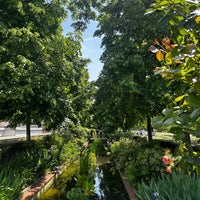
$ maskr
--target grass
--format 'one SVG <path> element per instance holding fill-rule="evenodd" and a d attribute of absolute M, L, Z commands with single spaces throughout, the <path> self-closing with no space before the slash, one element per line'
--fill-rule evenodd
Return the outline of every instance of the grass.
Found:
<path fill-rule="evenodd" d="M 175 141 L 175 140 L 172 133 L 162 132 L 156 132 L 155 136 L 153 136 L 153 139 L 164 140 L 166 140 Z"/>

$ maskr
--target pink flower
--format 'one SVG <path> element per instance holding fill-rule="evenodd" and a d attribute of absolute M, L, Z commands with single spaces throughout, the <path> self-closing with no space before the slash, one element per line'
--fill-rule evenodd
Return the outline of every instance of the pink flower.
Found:
<path fill-rule="evenodd" d="M 169 165 L 171 162 L 172 161 L 169 155 L 166 155 L 162 157 L 162 161 L 167 165 Z"/>

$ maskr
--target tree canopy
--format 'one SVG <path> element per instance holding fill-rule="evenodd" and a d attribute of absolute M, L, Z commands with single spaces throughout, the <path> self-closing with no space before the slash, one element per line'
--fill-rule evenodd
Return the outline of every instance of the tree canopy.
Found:
<path fill-rule="evenodd" d="M 143 1 L 128 0 L 122 1 L 118 0 L 116 1 L 108 2 L 99 12 L 99 28 L 94 35 L 98 36 L 102 36 L 102 45 L 104 48 L 104 52 L 101 59 L 104 64 L 104 67 L 97 83 L 98 88 L 96 98 L 96 108 L 97 114 L 96 116 L 98 124 L 104 128 L 109 128 L 113 129 L 121 128 L 126 130 L 134 126 L 134 124 L 143 118 L 150 117 L 155 115 L 162 110 L 167 98 L 165 90 L 165 84 L 160 77 L 156 77 L 153 75 L 153 71 L 156 61 L 149 49 L 149 47 L 152 42 L 152 38 L 158 37 L 159 38 L 168 33 L 167 25 L 159 23 L 161 15 L 157 13 L 147 17 L 145 14 L 146 10 L 152 2 L 143 0 Z"/>
<path fill-rule="evenodd" d="M 68 14 L 64 7 L 66 2 L 62 1 L 21 0 L 21 1 L 16 0 L 6 1 L 1 0 L 0 3 L 0 85 L 0 115 L 1 119 L 9 121 L 11 126 L 15 127 L 18 123 L 27 125 L 29 131 L 27 133 L 27 139 L 30 139 L 30 124 L 34 123 L 40 126 L 42 122 L 46 128 L 55 128 L 66 118 L 73 120 L 76 118 L 74 114 L 76 108 L 74 99 L 82 98 L 79 91 L 83 92 L 89 87 L 87 71 L 85 67 L 89 61 L 81 58 L 81 38 L 78 34 L 69 34 L 63 37 L 61 23 Z M 82 106 L 85 105 L 83 98 L 81 101 Z"/>

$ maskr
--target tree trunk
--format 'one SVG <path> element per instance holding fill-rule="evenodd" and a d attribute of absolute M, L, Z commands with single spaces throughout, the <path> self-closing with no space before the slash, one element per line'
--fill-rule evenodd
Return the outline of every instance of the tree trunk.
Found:
<path fill-rule="evenodd" d="M 148 141 L 151 142 L 153 140 L 152 135 L 152 130 L 151 121 L 151 117 L 149 116 L 147 116 L 147 127 L 148 137 Z"/>
<path fill-rule="evenodd" d="M 26 137 L 27 141 L 30 141 L 31 139 L 31 133 L 30 126 L 30 122 L 31 121 L 27 122 L 26 127 Z"/>
<path fill-rule="evenodd" d="M 191 141 L 190 134 L 188 133 L 184 133 L 184 135 L 183 142 L 184 142 L 191 146 Z"/>

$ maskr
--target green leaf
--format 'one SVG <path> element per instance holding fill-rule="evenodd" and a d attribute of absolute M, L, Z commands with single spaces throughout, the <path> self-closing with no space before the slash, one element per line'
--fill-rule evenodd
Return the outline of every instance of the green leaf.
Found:
<path fill-rule="evenodd" d="M 172 114 L 172 111 L 169 109 L 164 109 L 162 112 L 162 114 L 166 116 Z"/>
<path fill-rule="evenodd" d="M 189 96 L 188 98 L 187 96 L 188 103 L 191 107 L 195 108 L 199 108 L 200 106 L 200 97 L 198 96 Z"/>
<path fill-rule="evenodd" d="M 185 42 L 185 36 L 179 35 L 178 34 L 177 39 L 178 44 L 184 44 Z"/>
<path fill-rule="evenodd" d="M 188 33 L 186 29 L 183 28 L 179 30 L 179 33 L 183 36 L 189 35 L 188 34 Z"/>
<path fill-rule="evenodd" d="M 184 17 L 182 16 L 177 16 L 177 18 L 179 21 L 183 21 L 184 19 Z"/>
<path fill-rule="evenodd" d="M 160 127 L 163 123 L 163 117 L 161 116 L 157 116 L 153 118 L 152 121 L 153 127 Z"/>
<path fill-rule="evenodd" d="M 178 102 L 182 100 L 185 96 L 186 95 L 184 95 L 177 97 L 175 100 L 175 102 Z"/>
<path fill-rule="evenodd" d="M 160 6 L 168 5 L 169 3 L 169 1 L 167 0 L 163 0 L 159 3 L 159 7 Z"/>
<path fill-rule="evenodd" d="M 164 125 L 169 126 L 173 124 L 174 123 L 174 119 L 175 118 L 171 117 L 169 118 L 164 121 Z"/>
<path fill-rule="evenodd" d="M 155 9 L 150 8 L 149 10 L 148 8 L 145 14 L 146 15 L 153 14 L 151 13 L 155 12 Z"/>
<path fill-rule="evenodd" d="M 183 129 L 179 126 L 172 126 L 169 130 L 170 133 L 179 134 L 183 133 Z"/>
<path fill-rule="evenodd" d="M 200 128 L 192 132 L 192 135 L 199 137 L 200 137 Z"/>
<path fill-rule="evenodd" d="M 197 109 L 194 109 L 192 113 L 189 115 L 191 119 L 195 118 L 195 119 L 200 116 L 200 108 L 195 108 Z"/>

